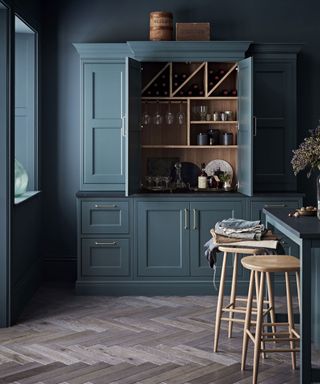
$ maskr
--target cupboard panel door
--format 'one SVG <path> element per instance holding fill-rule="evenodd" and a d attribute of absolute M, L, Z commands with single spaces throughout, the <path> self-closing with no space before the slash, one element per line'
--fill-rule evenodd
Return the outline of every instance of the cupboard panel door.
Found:
<path fill-rule="evenodd" d="M 140 166 L 141 158 L 141 107 L 141 67 L 140 63 L 130 58 L 127 58 L 126 63 L 126 91 L 127 113 L 125 121 L 126 129 L 125 135 L 126 139 L 126 195 L 138 192 L 140 188 L 140 174 L 141 164 Z"/>
<path fill-rule="evenodd" d="M 181 202 L 139 202 L 137 205 L 137 234 L 138 276 L 185 276 L 189 274 L 189 204 Z"/>
<path fill-rule="evenodd" d="M 238 181 L 239 185 L 238 190 L 245 195 L 252 196 L 253 191 L 252 182 L 253 152 L 252 148 L 253 140 L 252 126 L 253 112 L 253 107 L 252 98 L 253 92 L 252 69 L 253 62 L 251 57 L 239 62 L 238 67 L 239 67 L 238 76 L 238 117 L 239 123 L 237 140 L 238 142 Z"/>
<path fill-rule="evenodd" d="M 243 218 L 244 214 L 243 203 L 240 201 L 222 201 L 220 202 L 205 202 L 191 203 L 190 208 L 191 217 L 190 236 L 190 249 L 191 271 L 192 276 L 212 276 L 212 270 L 209 266 L 206 258 L 204 254 L 204 244 L 211 238 L 210 229 L 214 227 L 215 223 L 224 219 L 233 218 Z M 223 254 L 218 254 L 217 263 L 216 281 L 219 281 L 220 275 L 222 257 L 219 257 Z M 231 276 L 232 272 L 231 260 L 228 260 L 228 265 L 227 270 L 228 276 Z"/>
<path fill-rule="evenodd" d="M 122 63 L 107 63 L 92 64 L 90 63 L 84 64 L 83 83 L 83 138 L 82 149 L 83 173 L 82 177 L 84 190 L 124 190 L 125 182 L 125 145 L 124 128 L 125 102 L 125 65 Z"/>
<path fill-rule="evenodd" d="M 273 62 L 265 62 L 257 60 L 254 66 L 254 113 L 256 120 L 256 133 L 253 144 L 254 152 L 254 166 L 253 170 L 255 191 L 294 191 L 296 188 L 296 178 L 293 173 L 291 163 L 292 151 L 296 146 L 296 99 L 295 62 L 289 61 L 274 60 Z"/>
<path fill-rule="evenodd" d="M 82 269 L 81 274 L 84 276 L 129 276 L 129 239 L 122 239 L 98 238 L 96 239 L 82 239 L 81 246 L 82 255 L 81 266 Z"/>

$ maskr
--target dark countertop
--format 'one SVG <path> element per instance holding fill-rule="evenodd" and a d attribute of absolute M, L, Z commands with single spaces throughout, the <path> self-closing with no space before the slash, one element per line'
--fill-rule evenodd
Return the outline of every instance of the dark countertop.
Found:
<path fill-rule="evenodd" d="M 171 192 L 146 192 L 136 193 L 126 197 L 124 192 L 88 191 L 79 191 L 76 193 L 76 197 L 81 198 L 133 198 L 150 198 L 165 197 L 169 198 L 174 197 L 178 197 L 195 198 L 200 197 L 213 198 L 217 197 L 240 198 L 262 199 L 271 198 L 277 198 L 275 199 L 284 198 L 290 198 L 303 197 L 304 194 L 295 192 L 289 193 L 255 193 L 252 197 L 246 196 L 238 192 L 226 192 L 222 191 L 212 192 Z"/>
<path fill-rule="evenodd" d="M 264 208 L 263 211 L 267 216 L 278 222 L 290 232 L 299 238 L 306 239 L 320 239 L 320 220 L 315 216 L 304 216 L 306 217 L 301 216 L 297 218 L 288 216 L 289 212 L 292 212 L 292 209 L 284 208 Z"/>

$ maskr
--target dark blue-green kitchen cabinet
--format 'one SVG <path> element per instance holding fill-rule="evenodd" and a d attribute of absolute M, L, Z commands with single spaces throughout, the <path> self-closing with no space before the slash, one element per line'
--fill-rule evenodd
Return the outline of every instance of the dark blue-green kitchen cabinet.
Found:
<path fill-rule="evenodd" d="M 273 45 L 269 44 L 253 45 L 251 53 L 254 57 L 253 76 L 253 108 L 254 122 L 253 153 L 253 187 L 255 192 L 277 192 L 296 191 L 296 178 L 293 173 L 291 164 L 292 150 L 296 148 L 297 120 L 296 81 L 296 68 L 297 56 L 300 46 L 293 44 Z"/>
<path fill-rule="evenodd" d="M 144 201 L 136 203 L 136 220 L 137 260 L 137 270 L 138 276 L 185 276 L 189 275 L 189 234 L 190 226 L 189 203 L 176 201 L 167 201 L 152 202 Z"/>
<path fill-rule="evenodd" d="M 118 277 L 128 276 L 130 272 L 130 241 L 129 239 L 102 237 L 104 238 L 83 238 L 81 241 L 81 276 L 86 277 L 86 276 L 103 277 L 111 277 L 120 276 Z"/>
<path fill-rule="evenodd" d="M 212 272 L 208 266 L 208 262 L 204 255 L 204 244 L 211 238 L 210 229 L 213 228 L 215 223 L 227 218 L 240 218 L 244 217 L 245 211 L 245 200 L 233 200 L 220 198 L 218 202 L 216 197 L 215 202 L 209 201 L 192 202 L 190 205 L 190 256 L 191 276 L 211 276 Z M 218 257 L 217 270 L 217 279 L 220 275 L 221 257 Z"/>
<path fill-rule="evenodd" d="M 109 281 L 130 280 L 132 276 L 133 249 L 132 228 L 132 200 L 118 197 L 101 197 L 101 193 L 93 192 L 83 192 L 78 196 L 77 203 L 78 252 L 77 269 L 77 280 L 76 285 L 77 291 L 82 293 L 91 292 L 97 292 L 97 287 L 101 286 L 101 283 Z M 104 288 L 104 292 L 108 293 L 108 288 Z"/>
<path fill-rule="evenodd" d="M 126 61 L 111 61 L 99 60 L 93 63 L 89 61 L 82 62 L 82 109 L 81 174 L 81 190 L 120 191 L 126 191 L 127 195 L 136 191 L 140 183 L 139 172 L 140 128 L 140 95 L 141 91 L 140 64 L 132 59 L 126 57 Z M 132 161 L 135 157 L 134 168 Z"/>
<path fill-rule="evenodd" d="M 83 162 L 82 187 L 83 190 L 125 190 L 125 183 L 126 146 L 125 133 L 125 118 L 126 114 L 125 91 L 125 64 L 120 62 L 116 63 L 102 62 L 98 63 L 85 63 L 83 67 L 83 117 L 82 158 Z"/>
<path fill-rule="evenodd" d="M 85 200 L 81 202 L 81 220 L 80 222 L 82 234 L 104 234 L 129 233 L 129 201 L 115 201 L 109 200 L 105 201 Z"/>
<path fill-rule="evenodd" d="M 278 197 L 255 197 L 251 199 L 249 207 L 250 220 L 259 220 L 263 223 L 265 223 L 265 216 L 262 212 L 263 208 L 281 207 L 285 208 L 289 208 L 293 211 L 303 205 L 302 195 L 298 196 L 292 196 L 294 197 L 283 196 L 282 198 Z M 294 256 L 299 257 L 299 248 L 296 243 L 295 243 L 281 233 L 274 230 L 274 232 L 279 234 L 281 244 L 285 253 L 285 254 Z M 275 280 L 281 287 L 283 284 L 283 274 L 275 274 Z M 280 292 L 277 290 L 278 294 Z M 275 288 L 279 289 L 278 287 Z"/>

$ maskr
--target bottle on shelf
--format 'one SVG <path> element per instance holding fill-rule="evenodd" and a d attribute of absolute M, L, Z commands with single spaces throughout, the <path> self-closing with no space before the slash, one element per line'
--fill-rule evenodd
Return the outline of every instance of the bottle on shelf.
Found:
<path fill-rule="evenodd" d="M 148 97 L 151 97 L 152 95 L 152 91 L 151 90 L 147 90 L 147 92 L 146 92 Z"/>
<path fill-rule="evenodd" d="M 205 163 L 201 163 L 201 173 L 198 177 L 198 189 L 206 189 L 208 185 L 208 176 L 206 172 L 205 171 Z"/>
<path fill-rule="evenodd" d="M 224 89 L 224 90 L 221 91 L 221 96 L 228 96 L 229 95 L 229 91 Z"/>
<path fill-rule="evenodd" d="M 219 74 L 215 74 L 213 77 L 214 82 L 217 83 L 220 79 L 220 78 Z"/>
<path fill-rule="evenodd" d="M 179 93 L 180 96 L 184 96 L 185 94 L 186 93 L 182 90 L 180 90 Z"/>
<path fill-rule="evenodd" d="M 204 92 L 201 88 L 198 92 L 198 96 L 204 96 Z"/>
<path fill-rule="evenodd" d="M 187 92 L 187 96 L 193 96 L 193 92 L 190 88 Z"/>
<path fill-rule="evenodd" d="M 213 76 L 214 72 L 214 70 L 213 69 L 209 69 L 208 71 L 208 75 L 211 76 Z"/>
<path fill-rule="evenodd" d="M 232 95 L 230 96 L 237 96 L 237 90 L 235 89 L 233 89 L 230 94 Z"/>
<path fill-rule="evenodd" d="M 181 79 L 183 83 L 187 78 L 188 77 L 186 73 L 182 73 L 181 75 Z"/>
<path fill-rule="evenodd" d="M 224 69 L 220 69 L 219 72 L 220 77 L 223 77 L 225 74 L 226 73 Z"/>

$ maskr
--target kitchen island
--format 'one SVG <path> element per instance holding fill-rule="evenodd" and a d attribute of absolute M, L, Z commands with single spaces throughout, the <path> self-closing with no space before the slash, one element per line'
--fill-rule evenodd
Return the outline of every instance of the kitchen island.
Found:
<path fill-rule="evenodd" d="M 320 369 L 315 367 L 315 356 L 320 344 L 319 339 L 320 328 L 317 284 L 319 284 L 320 262 L 319 255 L 320 257 L 320 220 L 316 217 L 301 217 L 297 218 L 288 216 L 290 210 L 287 208 L 264 208 L 263 211 L 266 217 L 266 223 L 267 227 L 279 231 L 299 246 L 301 273 L 301 305 L 300 328 L 301 341 L 300 344 L 300 382 L 304 384 L 320 381 Z"/>

